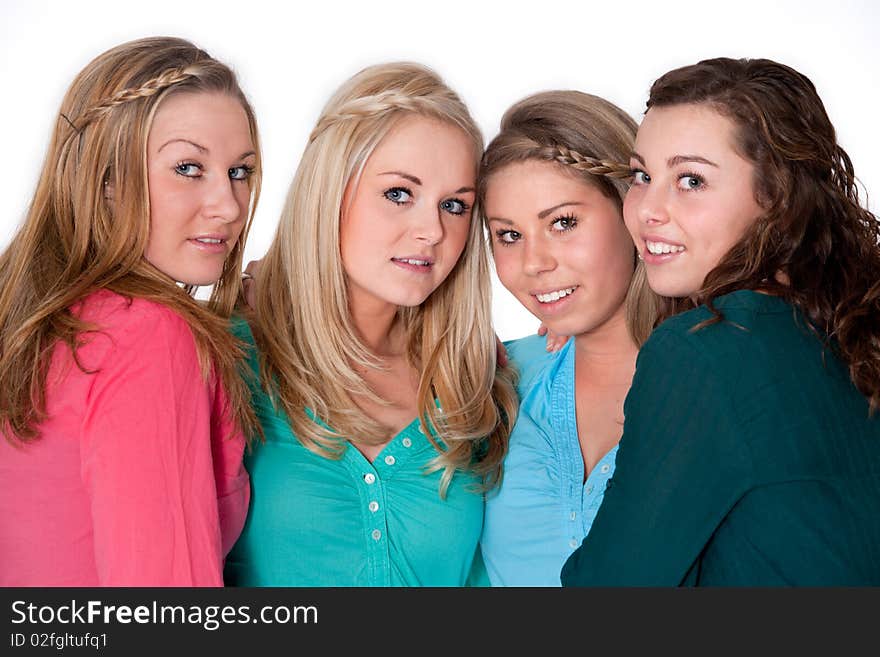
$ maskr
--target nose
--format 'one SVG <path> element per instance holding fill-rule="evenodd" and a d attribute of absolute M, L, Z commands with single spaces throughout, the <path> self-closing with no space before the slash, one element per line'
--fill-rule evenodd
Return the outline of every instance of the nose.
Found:
<path fill-rule="evenodd" d="M 524 240 L 523 261 L 523 269 L 526 274 L 532 276 L 536 276 L 542 273 L 555 270 L 556 262 L 551 250 L 542 238 L 538 238 Z"/>
<path fill-rule="evenodd" d="M 625 201 L 624 214 L 634 218 L 646 226 L 655 226 L 667 223 L 669 218 L 666 195 L 660 185 L 655 184 L 629 188 Z"/>
<path fill-rule="evenodd" d="M 226 175 L 206 182 L 207 186 L 204 201 L 204 210 L 210 219 L 216 219 L 225 223 L 232 223 L 240 219 L 243 213 L 243 209 L 239 203 L 234 186 L 243 184 L 243 183 L 231 180 Z"/>
<path fill-rule="evenodd" d="M 419 214 L 416 218 L 414 230 L 416 240 L 431 246 L 438 244 L 443 238 L 445 232 L 440 212 L 435 209 L 431 209 Z"/>

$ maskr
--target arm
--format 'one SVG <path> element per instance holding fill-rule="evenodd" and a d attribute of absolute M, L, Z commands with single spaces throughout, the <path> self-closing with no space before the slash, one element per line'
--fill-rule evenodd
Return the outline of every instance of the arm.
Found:
<path fill-rule="evenodd" d="M 113 344 L 92 383 L 82 428 L 81 471 L 91 501 L 96 565 L 101 586 L 222 586 L 222 556 L 217 497 L 211 451 L 211 387 L 202 380 L 192 335 L 183 320 L 166 309 L 136 299 L 131 307 L 114 314 L 106 331 Z"/>
<path fill-rule="evenodd" d="M 590 533 L 564 566 L 561 577 L 565 586 L 637 585 L 642 586 L 674 586 L 682 583 L 728 512 L 747 489 L 747 461 L 732 400 L 735 374 L 698 350 L 693 343 L 671 332 L 654 335 L 640 353 L 633 382 L 625 403 L 625 423 L 614 474 Z"/>

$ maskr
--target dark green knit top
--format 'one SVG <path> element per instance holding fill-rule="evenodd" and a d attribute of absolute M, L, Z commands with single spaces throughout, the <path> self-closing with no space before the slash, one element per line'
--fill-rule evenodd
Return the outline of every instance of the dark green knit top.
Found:
<path fill-rule="evenodd" d="M 562 568 L 562 583 L 567 586 L 618 585 L 776 586 L 781 585 L 880 585 L 880 412 L 870 418 L 867 400 L 852 384 L 846 367 L 808 327 L 802 315 L 781 298 L 740 290 L 715 300 L 726 321 L 692 332 L 691 327 L 712 316 L 705 306 L 669 319 L 656 330 L 640 352 L 633 384 L 625 403 L 625 425 L 614 474 L 589 535 Z"/>

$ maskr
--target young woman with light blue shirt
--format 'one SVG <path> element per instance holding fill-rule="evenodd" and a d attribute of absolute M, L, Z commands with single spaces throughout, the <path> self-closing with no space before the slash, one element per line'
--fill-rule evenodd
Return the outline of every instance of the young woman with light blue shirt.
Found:
<path fill-rule="evenodd" d="M 495 586 L 560 586 L 560 567 L 587 535 L 614 470 L 615 457 L 623 426 L 623 402 L 631 383 L 638 349 L 655 324 L 658 306 L 621 215 L 630 169 L 626 163 L 632 151 L 637 125 L 623 110 L 600 98 L 575 91 L 552 91 L 529 96 L 509 109 L 502 119 L 500 132 L 483 155 L 477 197 L 489 230 L 497 273 L 503 285 L 555 335 L 571 337 L 559 352 L 549 352 L 541 335 L 507 342 L 508 355 L 519 372 L 520 413 L 511 437 L 501 487 L 488 493 L 481 547 L 489 578 Z"/>

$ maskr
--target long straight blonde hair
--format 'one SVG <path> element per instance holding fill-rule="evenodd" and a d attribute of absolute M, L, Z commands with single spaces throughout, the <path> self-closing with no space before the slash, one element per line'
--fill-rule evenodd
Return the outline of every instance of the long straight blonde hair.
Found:
<path fill-rule="evenodd" d="M 0 257 L 0 428 L 12 444 L 39 437 L 38 425 L 46 418 L 45 380 L 53 346 L 59 341 L 68 345 L 75 357 L 80 334 L 101 328 L 82 323 L 69 308 L 97 289 L 106 289 L 130 298 L 136 297 L 161 303 L 181 315 L 193 332 L 204 377 L 217 372 L 229 395 L 229 412 L 250 435 L 257 426 L 238 369 L 240 351 L 228 330 L 228 318 L 238 297 L 243 248 L 260 190 L 259 141 L 254 113 L 230 69 L 189 42 L 178 38 L 152 37 L 129 42 L 100 54 L 77 75 L 62 101 L 35 193 L 23 224 Z M 258 160 L 250 183 L 250 205 L 243 232 L 228 258 L 206 308 L 195 301 L 190 287 L 182 288 L 143 258 L 149 235 L 150 209 L 145 147 L 155 113 L 163 101 L 175 93 L 225 92 L 240 102 L 246 113 Z M 112 184 L 112 207 L 103 189 Z"/>
<path fill-rule="evenodd" d="M 346 437 L 355 436 L 364 443 L 380 444 L 388 439 L 388 430 L 360 410 L 351 397 L 356 394 L 383 404 L 357 371 L 355 366 L 377 368 L 380 363 L 359 337 L 350 317 L 346 280 L 340 253 L 339 230 L 344 192 L 350 181 L 356 185 L 368 158 L 385 135 L 405 116 L 422 115 L 456 126 L 471 138 L 475 165 L 482 152 L 482 135 L 459 97 L 430 69 L 413 63 L 393 63 L 369 67 L 347 80 L 327 103 L 311 135 L 289 191 L 276 234 L 262 265 L 257 286 L 255 333 L 261 356 L 262 385 L 287 415 L 296 436 L 306 447 L 328 458 L 340 457 Z M 490 275 L 486 242 L 479 222 L 473 219 L 464 252 L 447 278 L 421 306 L 401 309 L 397 315 L 406 332 L 409 359 L 420 372 L 417 400 L 420 419 L 427 436 L 433 427 L 441 441 L 432 440 L 439 453 L 432 470 L 443 469 L 440 488 L 443 495 L 456 468 L 481 474 L 488 488 L 498 482 L 508 437 L 516 415 L 516 395 L 504 374 L 496 371 L 496 344 L 491 323 Z"/>

